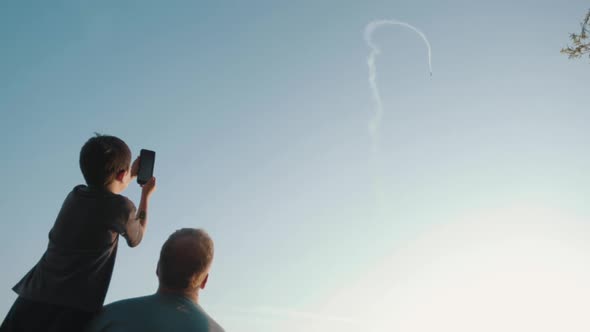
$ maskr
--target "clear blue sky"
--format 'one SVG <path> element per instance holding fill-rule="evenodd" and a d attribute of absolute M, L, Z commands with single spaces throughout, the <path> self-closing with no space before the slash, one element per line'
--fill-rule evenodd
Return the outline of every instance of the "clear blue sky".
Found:
<path fill-rule="evenodd" d="M 95 131 L 122 137 L 137 154 L 142 147 L 157 150 L 158 191 L 153 196 L 149 230 L 139 248 L 120 247 L 107 302 L 154 292 L 157 284 L 155 269 L 160 246 L 169 234 L 180 227 L 204 227 L 216 241 L 216 256 L 208 288 L 201 294 L 203 306 L 229 331 L 357 331 L 361 321 L 365 331 L 488 331 L 556 331 L 587 331 L 590 327 L 583 309 L 590 292 L 590 224 L 588 75 L 589 59 L 573 61 L 559 53 L 589 7 L 588 1 L 264 1 L 8 1 L 0 2 L 0 148 L 2 152 L 0 204 L 0 316 L 4 316 L 16 296 L 9 289 L 37 262 L 47 245 L 47 236 L 66 193 L 83 181 L 77 162 L 80 147 Z M 383 51 L 377 59 L 378 81 L 385 108 L 378 159 L 373 157 L 367 125 L 373 111 L 366 60 L 369 50 L 363 39 L 364 25 L 375 19 L 396 19 L 413 24 L 426 34 L 432 46 L 433 76 L 429 78 L 425 46 L 416 34 L 400 27 L 378 29 L 373 38 Z M 125 191 L 135 201 L 140 196 L 137 185 Z"/>

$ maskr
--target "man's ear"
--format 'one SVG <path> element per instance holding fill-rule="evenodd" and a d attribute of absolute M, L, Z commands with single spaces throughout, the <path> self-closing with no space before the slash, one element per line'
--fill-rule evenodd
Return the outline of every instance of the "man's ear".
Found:
<path fill-rule="evenodd" d="M 160 271 L 159 273 L 160 267 L 160 263 L 158 260 L 156 271 L 156 274 L 159 278 Z"/>
<path fill-rule="evenodd" d="M 209 274 L 207 274 L 201 283 L 200 288 L 203 289 L 204 289 L 206 285 L 208 280 Z"/>
<path fill-rule="evenodd" d="M 123 182 L 123 181 L 125 177 L 125 175 L 127 171 L 123 170 L 119 171 L 116 175 L 116 177 L 115 177 L 117 181 L 122 182 Z"/>

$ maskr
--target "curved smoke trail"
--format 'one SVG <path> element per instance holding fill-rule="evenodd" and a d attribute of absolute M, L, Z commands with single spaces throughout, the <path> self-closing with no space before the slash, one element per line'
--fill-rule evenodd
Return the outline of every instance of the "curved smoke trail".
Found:
<path fill-rule="evenodd" d="M 431 47 L 429 42 L 424 33 L 415 27 L 405 22 L 394 20 L 376 20 L 368 23 L 364 32 L 364 38 L 371 51 L 367 59 L 369 70 L 369 82 L 372 93 L 375 106 L 375 111 L 374 116 L 369 123 L 369 130 L 372 140 L 372 146 L 373 152 L 378 152 L 378 147 L 379 131 L 383 115 L 383 106 L 376 80 L 376 67 L 375 62 L 376 56 L 380 54 L 380 50 L 373 42 L 371 38 L 374 31 L 383 26 L 388 25 L 397 25 L 405 27 L 417 33 L 422 38 L 426 45 L 428 50 L 428 63 L 431 76 L 432 75 L 431 52 Z"/>

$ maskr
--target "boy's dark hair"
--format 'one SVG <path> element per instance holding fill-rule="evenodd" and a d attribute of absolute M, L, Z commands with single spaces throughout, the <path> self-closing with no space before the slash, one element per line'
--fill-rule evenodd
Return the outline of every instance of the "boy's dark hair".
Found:
<path fill-rule="evenodd" d="M 190 285 L 195 276 L 202 278 L 212 262 L 214 247 L 213 242 L 209 235 L 202 229 L 183 228 L 173 233 L 167 240 L 162 247 L 158 264 L 158 275 L 160 283 L 164 286 L 172 289 L 181 290 L 187 289 Z"/>
<path fill-rule="evenodd" d="M 89 139 L 81 149 L 79 161 L 81 170 L 87 184 L 90 186 L 104 187 L 111 183 L 119 172 L 128 170 L 131 162 L 131 153 L 129 148 L 123 140 L 113 136 L 103 135 L 96 133 L 96 136 Z"/>

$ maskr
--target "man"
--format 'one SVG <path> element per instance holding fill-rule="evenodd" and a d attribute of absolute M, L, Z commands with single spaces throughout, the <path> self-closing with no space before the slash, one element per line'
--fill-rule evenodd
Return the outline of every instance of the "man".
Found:
<path fill-rule="evenodd" d="M 91 322 L 87 330 L 89 332 L 107 332 L 130 331 L 153 332 L 166 331 L 201 332 L 223 332 L 222 327 L 218 324 L 202 309 L 198 303 L 200 289 L 204 289 L 207 282 L 213 258 L 213 242 L 205 230 L 185 228 L 173 233 L 164 244 L 162 248 L 156 272 L 159 280 L 159 287 L 156 294 L 142 297 L 124 300 L 113 303 L 104 307 L 102 312 Z"/>

